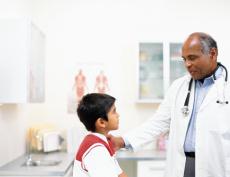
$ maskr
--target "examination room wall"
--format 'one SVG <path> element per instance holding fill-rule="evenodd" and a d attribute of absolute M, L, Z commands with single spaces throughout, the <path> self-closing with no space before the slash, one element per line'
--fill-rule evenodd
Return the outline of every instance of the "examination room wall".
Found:
<path fill-rule="evenodd" d="M 24 144 L 25 128 L 37 122 L 53 122 L 63 127 L 67 128 L 74 125 L 81 126 L 75 114 L 71 114 L 67 113 L 67 102 L 68 92 L 72 87 L 74 80 L 72 73 L 79 63 L 98 64 L 103 64 L 110 77 L 110 84 L 111 94 L 117 98 L 117 108 L 120 115 L 120 129 L 115 133 L 119 134 L 124 133 L 138 125 L 153 115 L 158 105 L 150 103 L 136 103 L 137 93 L 137 74 L 138 46 L 139 42 L 182 42 L 191 32 L 198 31 L 203 31 L 211 34 L 217 41 L 219 45 L 219 58 L 225 65 L 229 67 L 230 49 L 228 42 L 230 38 L 229 30 L 230 2 L 226 0 L 199 0 L 192 1 L 170 0 L 159 1 L 143 0 L 119 0 L 115 1 L 109 0 L 41 0 L 19 1 L 0 1 L 0 9 L 6 9 L 0 13 L 1 17 L 30 17 L 34 23 L 42 29 L 46 36 L 46 98 L 44 104 L 2 105 L 0 108 L 0 142 L 8 142 L 0 146 L 0 165 L 25 152 Z M 20 146 L 17 150 L 8 147 Z M 25 10 L 20 8 L 22 6 L 27 9 L 25 14 Z"/>

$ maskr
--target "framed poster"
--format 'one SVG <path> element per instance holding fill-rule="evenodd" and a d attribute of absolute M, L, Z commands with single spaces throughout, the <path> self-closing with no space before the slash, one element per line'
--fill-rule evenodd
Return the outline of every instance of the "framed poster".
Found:
<path fill-rule="evenodd" d="M 158 102 L 163 99 L 164 92 L 163 73 L 163 43 L 139 43 L 139 51 L 138 70 L 139 74 L 138 75 L 138 102 Z"/>
<path fill-rule="evenodd" d="M 176 79 L 186 74 L 186 68 L 185 68 L 183 60 L 181 56 L 182 56 L 181 50 L 182 48 L 182 43 L 171 43 L 169 44 L 170 60 L 170 84 Z"/>
<path fill-rule="evenodd" d="M 84 95 L 88 93 L 107 93 L 110 91 L 108 74 L 103 64 L 97 63 L 78 63 L 75 68 L 74 71 L 71 76 L 70 91 L 69 89 L 68 97 L 67 112 L 70 113 L 76 113 L 76 109 L 78 104 Z"/>

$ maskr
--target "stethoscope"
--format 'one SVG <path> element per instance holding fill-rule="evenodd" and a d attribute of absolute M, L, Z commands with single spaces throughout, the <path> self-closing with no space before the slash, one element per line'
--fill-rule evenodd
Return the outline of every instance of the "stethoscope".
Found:
<path fill-rule="evenodd" d="M 226 67 L 220 63 L 218 61 L 217 66 L 216 70 L 215 70 L 213 75 L 214 81 L 216 80 L 216 76 L 215 73 L 219 66 L 220 66 L 224 69 L 226 74 L 225 76 L 225 80 L 223 94 L 223 99 L 221 100 L 222 99 L 217 99 L 216 103 L 219 104 L 226 104 L 230 103 L 225 99 L 225 87 L 227 83 L 228 79 L 228 72 Z M 187 96 L 185 100 L 184 105 L 181 109 L 181 111 L 184 117 L 187 117 L 188 116 L 190 112 L 188 107 L 189 103 L 191 89 L 192 87 L 193 80 L 191 77 L 189 84 Z"/>

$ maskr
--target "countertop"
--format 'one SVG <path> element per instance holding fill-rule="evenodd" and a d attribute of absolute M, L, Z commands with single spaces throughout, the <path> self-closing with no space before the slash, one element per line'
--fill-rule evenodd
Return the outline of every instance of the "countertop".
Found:
<path fill-rule="evenodd" d="M 116 152 L 116 158 L 119 160 L 166 160 L 166 153 L 165 151 L 149 150 L 143 150 L 135 152 L 130 151 L 126 150 L 120 150 Z"/>
<path fill-rule="evenodd" d="M 33 177 L 40 176 L 38 177 L 43 176 L 43 177 L 48 176 L 57 177 L 55 176 L 62 177 L 67 176 L 66 174 L 72 167 L 75 155 L 73 154 L 69 154 L 65 152 L 52 152 L 54 153 L 49 153 L 43 154 L 45 153 L 37 154 L 32 154 L 32 159 L 35 160 L 54 160 L 61 161 L 58 165 L 52 166 L 26 166 L 22 165 L 26 162 L 27 155 L 24 155 L 12 161 L 1 167 L 0 168 L 0 176 L 33 176 Z M 166 158 L 166 152 L 164 151 L 149 150 L 145 150 L 134 152 L 125 150 L 121 150 L 117 152 L 116 153 L 116 157 L 119 161 L 128 160 L 138 161 L 139 160 L 165 160 Z"/>
<path fill-rule="evenodd" d="M 0 168 L 0 176 L 65 176 L 68 170 L 72 167 L 74 159 L 74 154 L 69 154 L 65 152 L 54 152 L 50 153 L 32 154 L 32 159 L 39 160 L 49 160 L 47 161 L 53 160 L 60 161 L 60 163 L 56 165 L 52 166 L 23 166 L 23 165 L 26 161 L 27 156 L 25 155 L 22 156 L 12 161 L 1 167 Z"/>

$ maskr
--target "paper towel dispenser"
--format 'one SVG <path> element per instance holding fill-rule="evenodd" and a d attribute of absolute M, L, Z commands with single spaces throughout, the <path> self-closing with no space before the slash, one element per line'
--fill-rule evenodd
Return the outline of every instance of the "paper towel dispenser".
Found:
<path fill-rule="evenodd" d="M 29 129 L 28 134 L 28 151 L 31 152 L 46 152 L 57 151 L 62 149 L 62 143 L 64 140 L 61 133 L 62 133 L 61 131 L 56 128 L 55 128 L 51 126 L 43 125 L 41 126 L 34 126 Z"/>
<path fill-rule="evenodd" d="M 61 149 L 61 144 L 63 140 L 63 138 L 61 136 L 59 131 L 49 131 L 51 132 L 47 132 L 43 133 L 43 151 L 46 152 L 56 151 Z"/>

